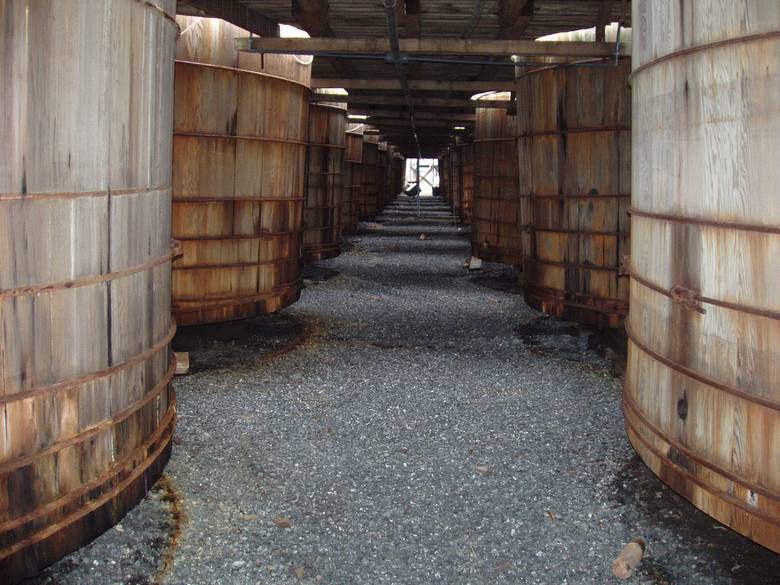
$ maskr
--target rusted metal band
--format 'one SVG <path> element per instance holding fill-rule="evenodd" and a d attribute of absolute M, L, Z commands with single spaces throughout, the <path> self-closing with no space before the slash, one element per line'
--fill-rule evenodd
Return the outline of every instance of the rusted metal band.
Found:
<path fill-rule="evenodd" d="M 506 176 L 500 175 L 484 174 L 476 173 L 472 176 L 480 180 L 497 180 L 504 181 L 515 182 L 519 180 L 519 176 Z M 511 197 L 515 198 L 518 196 L 514 195 Z"/>
<path fill-rule="evenodd" d="M 134 356 L 125 361 L 107 368 L 69 380 L 45 386 L 41 386 L 15 393 L 0 395 L 0 405 L 22 400 L 26 400 L 42 394 L 53 394 L 59 392 L 66 391 L 109 376 L 149 359 L 154 355 L 167 348 L 176 333 L 176 323 L 171 322 L 170 328 L 164 337 L 154 345 L 141 353 Z"/>
<path fill-rule="evenodd" d="M 26 524 L 37 518 L 68 507 L 68 502 L 79 499 L 101 487 L 127 470 L 131 470 L 127 477 L 111 489 L 104 490 L 99 498 L 90 501 L 65 518 L 51 524 L 46 528 L 23 540 L 15 542 L 12 546 L 0 551 L 0 560 L 12 555 L 20 550 L 47 538 L 97 509 L 124 490 L 147 470 L 162 454 L 172 440 L 176 409 L 175 394 L 171 391 L 168 411 L 156 429 L 142 444 L 111 468 L 93 480 L 68 493 L 62 497 L 43 506 L 24 516 L 17 518 L 11 523 L 0 525 L 0 533 L 7 532 L 18 524 Z M 145 454 L 141 464 L 137 464 L 141 453 Z M 152 452 L 148 452 L 151 447 L 155 448 Z"/>
<path fill-rule="evenodd" d="M 252 268 L 261 266 L 278 265 L 299 260 L 298 256 L 293 258 L 286 258 L 262 261 L 241 262 L 217 264 L 199 264 L 193 265 L 173 266 L 171 270 L 179 272 L 195 270 L 216 270 L 223 269 L 246 268 Z M 173 300 L 182 300 L 184 297 L 175 296 Z"/>
<path fill-rule="evenodd" d="M 717 464 L 703 457 L 666 434 L 643 414 L 630 394 L 624 390 L 622 394 L 623 407 L 634 417 L 638 419 L 644 425 L 656 436 L 673 447 L 688 458 L 726 478 L 735 483 L 743 486 L 754 492 L 772 500 L 780 502 L 780 493 L 774 491 L 737 475 Z M 641 431 L 631 424 L 632 427 L 645 445 L 649 447 L 660 459 L 676 465 L 668 456 L 660 453 L 643 438 Z M 757 508 L 747 507 L 740 502 L 741 507 L 752 514 L 757 512 Z M 780 524 L 780 519 L 767 516 L 766 518 L 776 524 Z M 714 487 L 710 485 L 708 491 Z"/>
<path fill-rule="evenodd" d="M 267 240 L 276 237 L 282 237 L 300 234 L 303 230 L 299 229 L 285 232 L 264 232 L 252 234 L 213 235 L 191 236 L 176 236 L 178 240 L 183 242 L 192 241 L 219 241 L 264 239 Z"/>
<path fill-rule="evenodd" d="M 344 162 L 349 163 L 355 164 L 359 164 L 363 163 L 362 159 L 351 159 L 345 158 Z"/>
<path fill-rule="evenodd" d="M 730 45 L 765 40 L 777 37 L 780 37 L 780 31 L 770 31 L 768 32 L 724 39 L 691 47 L 687 47 L 659 57 L 645 63 L 634 69 L 629 76 L 629 81 L 641 72 L 649 68 L 664 62 L 670 60 L 698 52 L 719 48 Z"/>
<path fill-rule="evenodd" d="M 45 294 L 63 290 L 83 287 L 119 279 L 141 272 L 147 271 L 172 259 L 177 250 L 178 242 L 170 240 L 170 252 L 141 264 L 122 270 L 99 275 L 89 276 L 61 282 L 41 285 L 29 286 L 0 290 L 0 299 Z"/>
<path fill-rule="evenodd" d="M 521 227 L 525 230 L 532 232 L 569 234 L 572 235 L 599 236 L 618 237 L 627 237 L 630 235 L 626 232 L 617 232 L 593 230 L 581 230 L 557 228 L 548 228 L 538 227 L 531 224 L 526 224 Z"/>
<path fill-rule="evenodd" d="M 548 195 L 526 194 L 520 194 L 518 198 L 527 199 L 534 201 L 547 200 L 560 200 L 564 201 L 571 200 L 578 200 L 582 199 L 586 200 L 597 201 L 600 199 L 630 199 L 632 194 L 611 194 L 613 193 L 603 194 L 600 193 L 594 194 L 585 193 L 587 194 L 568 194 Z"/>
<path fill-rule="evenodd" d="M 628 125 L 611 125 L 613 126 L 589 127 L 583 127 L 562 129 L 550 130 L 546 131 L 521 133 L 517 135 L 518 139 L 541 136 L 561 135 L 581 133 L 617 132 L 626 131 L 630 131 L 631 127 Z"/>
<path fill-rule="evenodd" d="M 58 441 L 44 449 L 28 455 L 0 463 L 0 475 L 4 474 L 29 464 L 41 458 L 58 452 L 68 447 L 83 443 L 101 432 L 109 429 L 119 424 L 134 414 L 160 395 L 168 386 L 175 372 L 176 366 L 176 358 L 172 355 L 169 366 L 161 380 L 147 393 L 141 398 L 110 418 L 87 428 L 69 438 Z"/>
<path fill-rule="evenodd" d="M 584 310 L 609 316 L 615 316 L 624 319 L 628 311 L 628 304 L 625 300 L 584 293 L 575 293 L 543 286 L 526 281 L 523 285 L 527 296 L 538 297 L 545 302 L 553 301 L 567 307 Z M 601 304 L 599 305 L 593 304 L 593 302 Z"/>
<path fill-rule="evenodd" d="M 492 218 L 486 218 L 479 216 L 475 215 L 473 218 L 474 221 L 481 221 L 493 224 L 504 225 L 509 225 L 513 226 L 517 228 L 518 232 L 521 231 L 521 227 L 518 222 L 514 221 L 499 220 Z M 477 233 L 475 230 L 473 233 Z"/>
<path fill-rule="evenodd" d="M 291 198 L 277 197 L 236 196 L 231 195 L 230 197 L 173 197 L 172 204 L 183 203 L 201 203 L 205 204 L 216 203 L 224 203 L 243 202 L 247 201 L 254 202 L 267 202 L 274 203 L 279 202 L 288 203 L 295 203 L 305 201 L 305 197 L 295 197 Z"/>
<path fill-rule="evenodd" d="M 268 73 L 226 66 L 183 60 L 175 60 L 175 64 L 179 64 L 214 69 L 241 74 L 246 74 L 270 79 L 287 83 L 287 84 L 294 85 L 306 90 L 307 94 L 310 92 L 310 88 L 303 82 Z"/>
<path fill-rule="evenodd" d="M 744 400 L 764 407 L 775 411 L 780 412 L 780 404 L 771 401 L 748 393 L 739 389 L 718 381 L 691 368 L 664 356 L 656 352 L 640 341 L 633 331 L 629 322 L 626 322 L 625 327 L 629 340 L 640 350 L 655 360 L 675 371 L 708 386 L 712 387 Z"/>
<path fill-rule="evenodd" d="M 714 299 L 700 295 L 694 291 L 693 294 L 695 301 L 719 307 L 764 318 L 776 320 L 780 320 L 780 312 L 734 303 Z M 668 290 L 652 282 L 637 274 L 632 267 L 630 273 L 631 278 L 639 284 L 658 293 L 668 297 L 674 300 L 678 300 L 678 295 L 675 294 L 675 289 L 681 288 L 680 284 Z"/>
<path fill-rule="evenodd" d="M 340 176 L 344 176 L 346 174 L 342 171 L 326 172 L 317 172 L 311 171 L 306 174 L 309 176 L 332 176 L 336 177 Z"/>
<path fill-rule="evenodd" d="M 618 273 L 618 277 L 624 277 L 628 278 L 628 275 L 624 275 L 620 274 L 621 270 L 619 267 L 611 266 L 601 266 L 586 264 L 561 262 L 551 261 L 529 256 L 525 260 L 530 263 L 563 268 L 576 269 L 586 271 L 597 271 Z"/>
<path fill-rule="evenodd" d="M 475 145 L 482 143 L 498 142 L 513 141 L 517 139 L 514 135 L 509 137 L 484 138 L 475 138 L 472 144 Z"/>
<path fill-rule="evenodd" d="M 195 132 L 173 131 L 174 136 L 212 139 L 231 140 L 243 140 L 259 142 L 286 144 L 302 146 L 308 146 L 308 143 L 303 141 L 287 139 L 240 135 L 228 135 L 209 133 Z"/>
<path fill-rule="evenodd" d="M 517 203 L 517 198 L 513 195 L 506 197 L 499 197 L 480 195 L 476 195 L 474 198 L 477 202 L 482 201 L 502 201 L 512 203 Z"/>
<path fill-rule="evenodd" d="M 308 146 L 320 147 L 334 149 L 342 149 L 340 150 L 346 149 L 346 145 L 341 144 L 319 143 L 311 142 L 307 142 Z"/>
<path fill-rule="evenodd" d="M 661 214 L 639 210 L 633 207 L 629 207 L 628 213 L 635 216 L 677 223 L 695 225 L 725 229 L 745 231 L 762 233 L 774 235 L 780 235 L 780 227 L 776 226 L 766 226 L 751 224 L 747 224 L 714 220 L 709 220 L 675 215 Z"/>
<path fill-rule="evenodd" d="M 4 201 L 51 200 L 57 199 L 64 200 L 92 197 L 109 197 L 131 195 L 156 192 L 163 192 L 171 190 L 171 185 L 166 186 L 138 188 L 132 189 L 100 190 L 96 191 L 76 192 L 62 192 L 50 193 L 46 192 L 24 193 L 10 193 L 0 194 L 0 203 Z"/>
<path fill-rule="evenodd" d="M 340 226 L 325 226 L 323 227 L 314 227 L 306 228 L 305 231 L 307 233 L 313 233 L 326 231 L 331 230 L 336 231 L 340 231 Z"/>
<path fill-rule="evenodd" d="M 329 210 L 337 210 L 341 208 L 344 202 L 342 202 L 332 205 L 310 206 L 306 206 L 304 210 L 305 211 L 324 210 L 322 209 Z"/>
<path fill-rule="evenodd" d="M 134 0 L 146 8 L 154 11 L 163 16 L 164 19 L 168 21 L 176 27 L 177 31 L 177 37 L 181 34 L 181 29 L 179 25 L 176 21 L 175 16 L 167 13 L 162 7 L 155 3 L 149 0 Z"/>
<path fill-rule="evenodd" d="M 267 292 L 248 295 L 242 295 L 230 297 L 200 297 L 191 299 L 182 297 L 175 299 L 184 302 L 193 302 L 200 303 L 199 305 L 190 307 L 184 307 L 178 306 L 174 301 L 172 309 L 174 313 L 189 313 L 207 310 L 251 304 L 278 296 L 289 290 L 300 288 L 303 279 L 299 278 L 295 280 L 276 287 Z M 295 260 L 300 262 L 300 257 Z"/>

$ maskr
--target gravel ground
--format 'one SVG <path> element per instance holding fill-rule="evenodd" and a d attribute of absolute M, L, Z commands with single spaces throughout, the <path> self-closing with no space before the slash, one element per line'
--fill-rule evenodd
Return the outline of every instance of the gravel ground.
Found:
<path fill-rule="evenodd" d="M 402 213 L 389 213 L 351 240 L 344 255 L 319 265 L 329 278 L 310 277 L 300 301 L 277 316 L 221 329 L 215 341 L 204 330 L 178 342 L 190 348 L 193 373 L 176 379 L 179 407 L 177 442 L 162 485 L 123 520 L 122 525 L 46 571 L 39 582 L 66 584 L 141 583 L 191 584 L 510 584 L 569 585 L 615 583 L 609 564 L 625 542 L 641 534 L 650 546 L 632 585 L 780 584 L 780 558 L 718 525 L 664 487 L 640 462 L 626 440 L 619 403 L 620 381 L 612 376 L 610 362 L 592 351 L 576 326 L 548 319 L 524 305 L 509 268 L 489 264 L 478 274 L 462 269 L 468 254 L 468 232 L 441 221 L 423 226 Z"/>

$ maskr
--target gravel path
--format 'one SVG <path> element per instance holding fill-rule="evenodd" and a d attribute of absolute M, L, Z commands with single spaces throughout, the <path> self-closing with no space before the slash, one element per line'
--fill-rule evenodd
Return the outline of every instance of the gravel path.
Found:
<path fill-rule="evenodd" d="M 222 336 L 216 346 L 192 347 L 193 374 L 176 379 L 179 407 L 177 442 L 164 485 L 125 518 L 121 526 L 50 569 L 39 580 L 46 583 L 288 584 L 596 584 L 615 583 L 609 564 L 625 542 L 640 534 L 649 541 L 648 555 L 631 584 L 767 584 L 780 582 L 780 558 L 715 524 L 661 485 L 639 461 L 626 440 L 619 404 L 620 381 L 611 376 L 609 361 L 587 350 L 587 339 L 526 307 L 513 284 L 510 268 L 487 264 L 479 275 L 462 268 L 468 253 L 468 233 L 437 217 L 435 224 L 422 225 L 406 213 L 388 213 L 387 222 L 370 224 L 341 257 L 320 264 L 329 280 L 314 274 L 299 303 L 275 317 L 240 326 L 232 342 Z M 550 330 L 532 343 L 517 331 L 534 320 L 536 331 Z"/>

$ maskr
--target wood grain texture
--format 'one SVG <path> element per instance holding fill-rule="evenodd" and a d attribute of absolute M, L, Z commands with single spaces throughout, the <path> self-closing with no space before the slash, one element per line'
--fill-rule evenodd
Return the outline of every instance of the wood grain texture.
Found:
<path fill-rule="evenodd" d="M 523 285 L 526 302 L 531 306 L 554 316 L 602 327 L 621 327 L 628 308 L 628 277 L 622 266 L 629 253 L 630 148 L 630 91 L 628 86 L 629 62 L 625 58 L 617 68 L 544 68 L 522 74 L 517 79 L 517 125 L 521 212 L 523 230 Z"/>
<path fill-rule="evenodd" d="M 458 190 L 460 202 L 460 214 L 461 220 L 464 224 L 468 225 L 472 224 L 473 219 L 474 197 L 474 146 L 473 142 L 462 141 L 459 139 L 455 146 L 457 163 L 456 176 L 458 180 Z"/>
<path fill-rule="evenodd" d="M 343 200 L 345 165 L 345 149 L 347 114 L 346 107 L 311 104 L 309 112 L 309 132 L 306 167 L 306 199 L 304 213 L 303 249 L 305 262 L 312 262 L 337 256 L 340 252 L 340 246 L 342 229 L 341 215 Z"/>
<path fill-rule="evenodd" d="M 515 136 L 515 119 L 504 110 L 477 107 L 476 114 L 473 152 L 474 178 L 474 197 L 472 228 L 472 255 L 486 261 L 522 266 L 521 226 L 517 155 L 517 144 Z M 480 101 L 505 100 L 509 98 L 509 93 L 493 93 L 482 97 Z"/>
<path fill-rule="evenodd" d="M 362 162 L 360 172 L 360 187 L 358 199 L 358 212 L 360 220 L 369 220 L 376 216 L 379 210 L 379 197 L 378 190 L 379 168 L 379 161 L 378 140 L 376 135 L 365 135 L 363 138 L 363 147 Z"/>
<path fill-rule="evenodd" d="M 256 54 L 230 53 L 234 37 L 247 36 L 246 31 L 213 19 L 178 17 L 183 33 L 178 42 L 177 56 L 208 61 L 176 60 L 173 177 L 173 235 L 182 242 L 182 256 L 173 263 L 173 313 L 180 326 L 238 319 L 279 310 L 299 299 L 302 259 L 301 238 L 304 202 L 304 180 L 309 108 L 305 73 L 294 57 L 268 59 Z M 202 47 L 221 47 L 209 51 Z"/>
<path fill-rule="evenodd" d="M 359 201 L 361 185 L 361 171 L 363 148 L 363 124 L 355 124 L 345 133 L 345 171 L 343 199 L 341 209 L 341 216 L 342 234 L 349 235 L 356 233 L 359 219 Z"/>
<path fill-rule="evenodd" d="M 700 0 L 677 2 L 634 3 L 632 256 L 631 305 L 626 325 L 630 340 L 624 395 L 624 410 L 629 438 L 641 457 L 659 477 L 704 512 L 775 552 L 780 552 L 780 211 L 777 194 L 780 123 L 780 4 L 773 2 Z"/>
<path fill-rule="evenodd" d="M 176 32 L 173 0 L 59 0 L 55 2 L 8 0 L 0 4 L 0 73 L 0 101 L 5 109 L 0 119 L 0 322 L 0 580 L 9 584 L 31 575 L 99 535 L 122 518 L 147 492 L 167 462 L 175 419 L 174 395 L 170 384 L 173 363 L 169 345 L 174 328 L 170 315 L 171 259 L 170 224 L 173 60 Z"/>

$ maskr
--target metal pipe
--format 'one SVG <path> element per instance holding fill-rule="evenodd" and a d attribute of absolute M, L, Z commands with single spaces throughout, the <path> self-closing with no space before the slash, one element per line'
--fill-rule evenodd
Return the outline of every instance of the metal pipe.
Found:
<path fill-rule="evenodd" d="M 411 98 L 411 92 L 409 88 L 407 74 L 401 55 L 398 34 L 398 30 L 396 14 L 397 0 L 384 0 L 385 11 L 388 30 L 388 37 L 392 55 L 392 59 L 398 72 L 399 78 L 409 112 L 410 122 L 413 136 L 418 152 L 418 160 L 420 157 L 420 146 L 415 124 L 413 104 Z"/>

